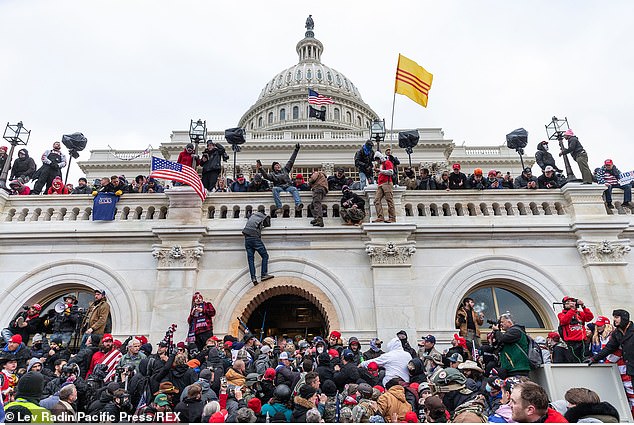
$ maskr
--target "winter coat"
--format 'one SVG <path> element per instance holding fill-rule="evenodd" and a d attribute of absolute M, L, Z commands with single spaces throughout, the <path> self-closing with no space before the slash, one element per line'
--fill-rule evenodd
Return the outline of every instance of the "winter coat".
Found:
<path fill-rule="evenodd" d="M 309 179 L 309 183 L 311 190 L 323 190 L 326 194 L 328 191 L 328 182 L 326 174 L 320 171 L 311 174 Z"/>
<path fill-rule="evenodd" d="M 222 166 L 221 161 L 226 161 L 230 158 L 226 152 L 224 147 L 217 142 L 214 149 L 206 148 L 202 153 L 201 158 L 201 162 L 203 170 L 203 174 L 221 170 Z"/>
<path fill-rule="evenodd" d="M 261 416 L 266 417 L 267 413 L 272 422 L 274 416 L 279 413 L 282 413 L 286 418 L 286 422 L 291 422 L 292 414 L 294 412 L 285 405 L 281 403 L 277 403 L 271 404 L 267 403 L 262 406 L 261 412 Z"/>
<path fill-rule="evenodd" d="M 247 188 L 247 192 L 265 192 L 270 191 L 269 182 L 263 179 L 258 183 L 256 180 L 251 181 Z"/>
<path fill-rule="evenodd" d="M 27 155 L 23 158 L 19 157 L 15 160 L 11 169 L 10 180 L 12 180 L 18 177 L 25 176 L 31 178 L 35 172 L 37 167 L 33 158 L 29 157 L 27 149 L 19 149 L 18 154 L 22 152 Z"/>
<path fill-rule="evenodd" d="M 416 189 L 419 190 L 436 190 L 436 183 L 434 179 L 430 176 L 426 177 L 428 178 L 423 179 L 419 177 L 416 181 L 417 184 Z"/>
<path fill-rule="evenodd" d="M 576 160 L 576 159 L 581 153 L 585 153 L 585 150 L 581 144 L 576 136 L 573 136 L 568 139 L 568 147 L 563 150 L 563 154 L 571 154 L 572 158 Z"/>
<path fill-rule="evenodd" d="M 316 371 L 318 374 L 322 385 L 327 380 L 334 380 L 334 370 L 330 359 L 327 355 L 323 357 L 319 356 L 319 366 L 317 366 Z"/>
<path fill-rule="evenodd" d="M 376 362 L 379 367 L 385 367 L 385 376 L 383 380 L 384 385 L 391 379 L 397 377 L 405 381 L 409 380 L 409 371 L 407 366 L 412 357 L 408 352 L 404 351 L 400 339 L 395 337 L 387 343 L 388 352 L 374 359 L 365 361 L 361 363 L 361 366 L 366 368 L 371 361 Z"/>
<path fill-rule="evenodd" d="M 105 389 L 100 393 L 98 400 L 96 400 L 90 404 L 87 410 L 87 414 L 91 414 L 102 411 L 108 403 L 112 402 L 114 396 L 110 392 Z"/>
<path fill-rule="evenodd" d="M 30 349 L 22 342 L 15 351 L 9 351 L 8 345 L 4 345 L 6 346 L 0 350 L 0 358 L 4 358 L 9 357 L 9 358 L 17 360 L 17 369 L 26 368 L 29 360 L 33 357 Z"/>
<path fill-rule="evenodd" d="M 543 189 L 555 189 L 560 187 L 559 181 L 557 175 L 553 172 L 550 178 L 544 174 L 540 175 L 537 180 L 538 182 L 538 188 Z"/>
<path fill-rule="evenodd" d="M 604 423 L 620 423 L 620 417 L 619 413 L 614 406 L 607 402 L 600 402 L 598 403 L 583 403 L 569 408 L 564 415 L 567 421 L 571 423 L 576 423 L 583 419 L 594 419 Z"/>
<path fill-rule="evenodd" d="M 195 334 L 203 333 L 209 331 L 213 331 L 213 318 L 217 312 L 211 302 L 203 302 L 203 311 L 200 313 L 190 313 L 187 320 L 189 325 L 190 325 L 200 317 L 199 314 L 204 317 L 205 323 L 197 323 L 195 330 Z"/>
<path fill-rule="evenodd" d="M 546 414 L 536 421 L 536 423 L 568 423 L 568 422 L 565 418 L 565 417 L 555 410 L 549 407 Z"/>
<path fill-rule="evenodd" d="M 349 341 L 348 342 L 348 348 L 352 351 L 354 355 L 354 358 L 353 362 L 357 365 L 359 365 L 364 359 L 362 355 L 362 353 L 360 349 L 361 346 L 359 341 L 357 337 L 350 337 Z M 359 346 L 359 350 L 357 351 L 353 350 L 352 347 L 352 343 L 355 342 L 360 345 Z"/>
<path fill-rule="evenodd" d="M 356 383 L 360 376 L 357 364 L 352 361 L 341 366 L 340 370 L 335 372 L 333 379 L 339 390 L 342 391 L 346 384 L 352 383 Z"/>
<path fill-rule="evenodd" d="M 481 334 L 479 326 L 480 326 L 484 323 L 484 319 L 479 315 L 472 308 L 469 313 L 464 307 L 460 307 L 456 313 L 455 323 L 456 329 L 459 329 L 459 335 L 463 337 L 467 337 L 467 316 L 470 312 L 475 327 L 476 336 L 480 337 Z"/>
<path fill-rule="evenodd" d="M 204 404 L 201 399 L 191 400 L 193 399 L 186 398 L 185 400 L 180 402 L 175 406 L 174 411 L 175 412 L 180 414 L 179 422 L 197 423 L 201 421 Z"/>
<path fill-rule="evenodd" d="M 528 178 L 522 173 L 520 176 L 516 177 L 515 181 L 514 182 L 514 188 L 527 188 L 529 181 L 534 181 L 537 185 L 537 178 L 534 176 L 532 174 L 530 178 Z"/>
<path fill-rule="evenodd" d="M 259 171 L 264 178 L 272 182 L 275 187 L 281 187 L 285 189 L 291 186 L 293 182 L 290 177 L 290 173 L 298 153 L 298 149 L 295 148 L 288 162 L 280 171 L 275 171 L 273 168 L 270 173 L 266 173 L 262 170 Z"/>
<path fill-rule="evenodd" d="M 271 360 L 268 354 L 260 354 L 255 361 L 255 370 L 259 375 L 263 375 L 265 373 L 266 369 L 271 367 Z"/>
<path fill-rule="evenodd" d="M 497 331 L 495 333 L 495 338 L 502 347 L 499 356 L 501 367 L 505 369 L 509 373 L 530 371 L 530 363 L 527 356 L 528 350 L 528 340 L 524 328 L 515 324 L 504 333 Z"/>
<path fill-rule="evenodd" d="M 328 184 L 328 190 L 341 191 L 343 188 L 343 186 L 351 186 L 353 182 L 351 181 L 353 180 L 343 175 L 340 179 L 336 174 L 327 178 Z"/>
<path fill-rule="evenodd" d="M 375 152 L 370 148 L 368 154 L 365 151 L 363 146 L 360 150 L 355 153 L 354 159 L 354 163 L 357 170 L 364 173 L 368 177 L 372 177 L 373 173 L 373 161 Z"/>
<path fill-rule="evenodd" d="M 91 360 L 93 356 L 99 349 L 98 347 L 86 346 L 79 351 L 73 356 L 69 359 L 68 363 L 74 363 L 79 366 L 81 375 L 85 376 L 90 366 Z"/>
<path fill-rule="evenodd" d="M 271 225 L 270 217 L 258 211 L 253 213 L 252 213 L 242 231 L 242 235 L 249 237 L 254 237 L 261 238 L 261 233 L 262 229 Z"/>
<path fill-rule="evenodd" d="M 241 183 L 236 179 L 230 186 L 230 191 L 233 192 L 248 192 L 248 187 L 249 189 L 250 183 L 249 182 L 245 180 Z"/>
<path fill-rule="evenodd" d="M 598 354 L 592 358 L 596 362 L 606 358 L 610 354 L 614 353 L 617 349 L 621 348 L 622 352 L 622 357 L 627 366 L 627 374 L 630 376 L 634 376 L 634 324 L 630 321 L 625 329 L 618 328 L 613 331 L 608 342 L 599 354 Z"/>
<path fill-rule="evenodd" d="M 244 385 L 246 381 L 246 377 L 238 372 L 232 368 L 231 368 L 226 372 L 225 377 L 229 385 L 234 385 L 240 387 Z"/>
<path fill-rule="evenodd" d="M 488 180 L 482 176 L 480 179 L 476 179 L 476 175 L 471 175 L 469 178 L 469 182 L 468 184 L 469 188 L 477 190 L 489 189 Z"/>
<path fill-rule="evenodd" d="M 87 185 L 83 185 L 85 186 L 77 186 L 72 189 L 71 194 L 81 194 L 85 195 L 93 193 L 92 192 L 92 188 Z"/>
<path fill-rule="evenodd" d="M 307 411 L 311 409 L 316 408 L 315 404 L 297 395 L 294 399 L 295 407 L 292 412 L 291 422 L 296 423 L 306 423 L 306 415 Z"/>
<path fill-rule="evenodd" d="M 194 168 L 194 169 L 200 164 L 200 160 L 198 158 L 194 159 L 194 154 L 191 154 L 185 150 L 180 152 L 177 161 L 177 163 Z"/>
<path fill-rule="evenodd" d="M 275 383 L 276 386 L 283 384 L 287 385 L 289 388 L 294 389 L 296 385 L 300 378 L 300 372 L 294 372 L 288 367 L 280 363 L 276 368 L 276 372 Z"/>
<path fill-rule="evenodd" d="M 380 413 L 386 421 L 391 421 L 392 413 L 397 413 L 398 417 L 398 422 L 405 422 L 405 417 L 406 413 L 412 411 L 412 406 L 406 401 L 405 390 L 401 385 L 394 385 L 387 391 L 380 396 L 377 401 L 378 409 Z"/>
<path fill-rule="evenodd" d="M 427 378 L 423 361 L 417 357 L 411 360 L 414 366 L 414 370 L 410 372 L 410 377 L 409 382 L 414 383 L 414 382 L 419 383 L 427 382 Z"/>
<path fill-rule="evenodd" d="M 382 350 L 375 351 L 371 349 L 369 349 L 363 353 L 363 356 L 364 360 L 371 360 L 385 354 Z"/>
<path fill-rule="evenodd" d="M 469 182 L 465 174 L 461 172 L 457 173 L 451 172 L 449 175 L 449 184 L 448 182 L 449 189 L 454 190 L 461 189 L 465 189 L 469 188 Z M 459 184 L 462 183 L 462 185 Z"/>
<path fill-rule="evenodd" d="M 537 147 L 537 151 L 535 154 L 535 158 L 537 163 L 539 167 L 543 170 L 548 166 L 553 167 L 556 171 L 558 168 L 556 165 L 555 160 L 552 154 L 545 150 L 542 143 L 539 143 Z"/>
<path fill-rule="evenodd" d="M 489 416 L 488 421 L 490 423 L 515 423 L 517 422 L 512 420 L 512 410 L 509 404 L 504 404 L 499 407 L 495 412 L 495 413 Z"/>
<path fill-rule="evenodd" d="M 582 341 L 586 339 L 585 324 L 586 322 L 590 322 L 594 317 L 593 313 L 587 308 L 583 308 L 583 310 L 571 309 L 564 310 L 558 314 L 559 324 L 563 329 L 563 340 L 566 342 L 571 342 Z"/>
<path fill-rule="evenodd" d="M 53 320 L 53 324 L 52 329 L 53 333 L 58 333 L 71 332 L 75 331 L 76 326 L 79 319 L 79 313 L 77 305 L 72 305 L 67 311 L 63 311 L 60 313 L 55 313 Z"/>
<path fill-rule="evenodd" d="M 91 302 L 88 308 L 84 319 L 86 324 L 84 331 L 89 328 L 93 329 L 92 334 L 101 335 L 105 333 L 105 329 L 108 316 L 110 312 L 110 307 L 106 299 L 103 298 L 99 301 L 95 301 Z"/>

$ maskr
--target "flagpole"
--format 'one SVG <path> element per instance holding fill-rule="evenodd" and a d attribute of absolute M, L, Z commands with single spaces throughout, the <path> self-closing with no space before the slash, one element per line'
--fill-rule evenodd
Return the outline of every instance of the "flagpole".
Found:
<path fill-rule="evenodd" d="M 395 105 L 396 92 L 395 90 L 393 97 L 393 101 L 391 117 L 390 136 L 390 149 L 392 148 L 393 130 L 393 124 Z"/>

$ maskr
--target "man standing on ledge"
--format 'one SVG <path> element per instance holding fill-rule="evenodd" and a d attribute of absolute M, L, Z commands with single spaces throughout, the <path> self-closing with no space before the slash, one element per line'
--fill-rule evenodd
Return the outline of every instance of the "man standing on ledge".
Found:
<path fill-rule="evenodd" d="M 321 171 L 315 170 L 309 179 L 309 183 L 312 191 L 312 213 L 314 218 L 311 222 L 312 226 L 324 227 L 322 202 L 328 191 L 328 185 L 327 176 Z"/>
<path fill-rule="evenodd" d="M 97 335 L 100 337 L 105 333 L 105 329 L 108 317 L 110 313 L 110 307 L 106 299 L 106 294 L 104 290 L 95 289 L 94 293 L 95 299 L 89 306 L 86 313 L 82 327 L 85 331 L 81 345 L 85 346 L 86 339 L 91 335 Z"/>
<path fill-rule="evenodd" d="M 258 211 L 253 213 L 249 218 L 242 232 L 245 237 L 245 246 L 250 274 L 253 285 L 257 285 L 258 281 L 256 276 L 254 258 L 256 250 L 262 259 L 261 270 L 261 281 L 265 281 L 275 277 L 268 274 L 268 253 L 261 239 L 261 232 L 263 227 L 270 227 L 271 223 L 270 217 Z"/>
<path fill-rule="evenodd" d="M 566 154 L 571 154 L 572 158 L 576 161 L 582 174 L 583 184 L 592 184 L 592 173 L 588 165 L 588 157 L 587 153 L 572 130 L 568 129 L 564 134 L 564 138 L 568 141 L 568 148 L 560 150 L 559 156 L 562 156 Z"/>
<path fill-rule="evenodd" d="M 377 151 L 374 157 L 378 163 L 376 170 L 378 173 L 378 177 L 377 181 L 378 185 L 374 202 L 377 214 L 377 218 L 372 222 L 396 222 L 396 215 L 393 197 L 393 183 L 392 179 L 394 166 L 392 164 L 381 152 Z M 384 219 L 382 204 L 383 197 L 387 200 L 389 219 L 387 220 Z"/>

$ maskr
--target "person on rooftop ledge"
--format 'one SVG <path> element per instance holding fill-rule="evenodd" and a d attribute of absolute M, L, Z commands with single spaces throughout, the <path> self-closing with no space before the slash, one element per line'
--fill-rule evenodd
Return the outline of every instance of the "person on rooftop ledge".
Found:
<path fill-rule="evenodd" d="M 303 207 L 298 189 L 294 186 L 290 176 L 293 166 L 300 148 L 300 144 L 298 142 L 288 162 L 283 168 L 279 162 L 275 161 L 272 164 L 272 169 L 270 173 L 266 173 L 262 168 L 262 164 L 258 161 L 256 168 L 257 172 L 261 174 L 266 179 L 273 183 L 273 194 L 276 210 L 282 208 L 282 203 L 280 197 L 280 193 L 283 191 L 289 192 L 293 197 L 296 211 L 301 211 Z"/>
<path fill-rule="evenodd" d="M 621 173 L 617 167 L 613 163 L 612 159 L 606 159 L 603 166 L 596 170 L 597 182 L 606 186 L 607 188 L 604 192 L 605 201 L 609 209 L 610 208 L 614 208 L 612 201 L 612 189 L 617 188 L 622 189 L 624 193 L 624 197 L 622 205 L 626 207 L 630 205 L 632 199 L 631 188 L 631 183 L 624 184 L 620 184 L 619 179 Z"/>
<path fill-rule="evenodd" d="M 559 156 L 562 156 L 566 154 L 571 154 L 572 158 L 576 161 L 582 174 L 583 184 L 592 184 L 592 173 L 588 165 L 588 157 L 587 153 L 572 130 L 568 129 L 563 136 L 568 142 L 568 148 L 560 150 Z"/>

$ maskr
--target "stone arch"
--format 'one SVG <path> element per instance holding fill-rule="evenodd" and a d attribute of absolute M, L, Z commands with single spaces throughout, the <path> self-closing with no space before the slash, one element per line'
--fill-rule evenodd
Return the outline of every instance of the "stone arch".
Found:
<path fill-rule="evenodd" d="M 42 299 L 71 289 L 105 289 L 107 298 L 111 308 L 112 326 L 112 334 L 119 335 L 137 334 L 139 322 L 137 305 L 130 289 L 125 283 L 124 279 L 107 266 L 95 262 L 78 259 L 56 261 L 37 267 L 21 277 L 5 289 L 0 304 L 0 320 L 4 323 L 8 323 L 22 305 L 37 302 Z"/>
<path fill-rule="evenodd" d="M 507 285 L 516 287 L 532 301 L 536 303 L 539 310 L 547 321 L 544 326 L 555 326 L 558 322 L 555 312 L 549 307 L 551 302 L 560 300 L 564 295 L 561 285 L 549 274 L 535 265 L 524 259 L 510 256 L 487 256 L 472 259 L 450 270 L 440 282 L 432 298 L 429 321 L 431 329 L 445 329 L 453 326 L 455 310 L 453 306 L 458 306 L 467 292 L 479 285 L 493 281 L 501 281 Z"/>
<path fill-rule="evenodd" d="M 276 295 L 287 294 L 298 295 L 308 299 L 315 304 L 328 322 L 328 326 L 332 330 L 336 329 L 343 332 L 348 329 L 358 329 L 357 316 L 353 308 L 354 302 L 344 285 L 326 267 L 313 263 L 307 264 L 305 259 L 283 257 L 279 257 L 269 262 L 269 272 L 276 277 L 253 287 L 250 281 L 248 268 L 241 270 L 237 275 L 233 276 L 228 285 L 218 296 L 215 300 L 214 305 L 224 307 L 218 311 L 214 324 L 215 333 L 230 333 L 236 335 L 238 324 L 237 317 L 243 317 L 244 312 L 252 312 L 264 301 Z"/>

